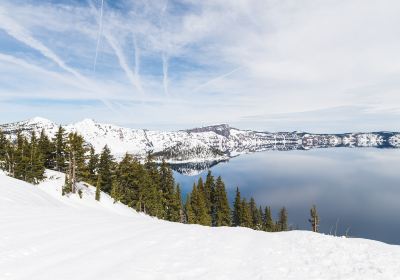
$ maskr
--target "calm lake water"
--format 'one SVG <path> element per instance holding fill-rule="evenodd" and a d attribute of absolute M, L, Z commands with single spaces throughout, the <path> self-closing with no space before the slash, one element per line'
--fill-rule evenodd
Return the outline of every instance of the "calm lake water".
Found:
<path fill-rule="evenodd" d="M 214 176 L 222 176 L 226 184 L 229 200 L 233 201 L 236 186 L 240 186 L 241 194 L 247 198 L 253 196 L 258 204 L 263 206 L 270 205 L 275 217 L 282 206 L 287 206 L 290 225 L 300 229 L 311 229 L 308 221 L 310 208 L 313 204 L 317 205 L 321 221 L 320 232 L 342 235 L 347 231 L 349 236 L 373 239 L 395 244 L 400 244 L 400 150 L 392 149 L 358 148 L 332 148 L 330 149 L 317 149 L 305 151 L 269 151 L 243 155 L 232 159 L 228 162 L 221 163 L 211 168 Z M 181 184 L 183 195 L 191 190 L 193 182 L 201 176 L 205 178 L 207 171 L 197 176 L 185 176 L 175 172 L 175 179 Z"/>

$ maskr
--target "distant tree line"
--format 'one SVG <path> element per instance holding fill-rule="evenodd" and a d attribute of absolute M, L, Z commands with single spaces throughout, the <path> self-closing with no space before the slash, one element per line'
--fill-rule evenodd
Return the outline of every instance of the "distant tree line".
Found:
<path fill-rule="evenodd" d="M 49 138 L 43 129 L 38 138 L 34 131 L 29 138 L 18 132 L 15 141 L 9 140 L 0 129 L 0 168 L 6 171 L 11 176 L 35 184 L 44 179 L 45 168 L 66 173 L 65 183 L 62 189 L 63 195 L 77 192 L 77 182 L 83 181 L 96 186 L 95 200 L 100 200 L 101 191 L 107 193 L 115 200 L 146 214 L 170 221 L 211 226 L 238 226 L 271 232 L 288 230 L 288 214 L 285 206 L 280 210 L 277 220 L 273 220 L 271 208 L 258 206 L 252 197 L 248 202 L 241 194 L 238 187 L 232 209 L 229 203 L 224 182 L 220 176 L 215 179 L 210 170 L 205 180 L 199 178 L 183 202 L 180 187 L 175 181 L 171 167 L 164 161 L 160 164 L 155 163 L 150 154 L 143 163 L 131 155 L 126 154 L 122 160 L 118 162 L 113 157 L 109 148 L 105 146 L 100 154 L 97 154 L 92 146 L 86 144 L 82 136 L 76 133 L 66 134 L 64 129 L 60 126 L 53 139 Z M 318 231 L 319 219 L 314 205 L 311 211 L 311 218 L 310 222 L 314 231 Z"/>

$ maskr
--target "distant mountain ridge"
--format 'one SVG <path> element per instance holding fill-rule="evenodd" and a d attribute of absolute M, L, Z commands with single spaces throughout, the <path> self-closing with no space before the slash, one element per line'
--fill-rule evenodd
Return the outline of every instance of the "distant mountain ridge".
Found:
<path fill-rule="evenodd" d="M 337 134 L 314 134 L 302 132 L 279 132 L 275 133 L 236 129 L 224 124 L 177 131 L 158 131 L 126 128 L 114 125 L 98 123 L 89 118 L 73 124 L 63 125 L 67 132 L 77 132 L 83 136 L 86 142 L 94 147 L 98 153 L 107 144 L 114 155 L 119 157 L 128 152 L 142 158 L 149 152 L 154 154 L 159 159 L 163 158 L 172 164 L 198 163 L 202 166 L 211 165 L 241 154 L 269 150 L 290 150 L 335 147 L 366 147 L 389 148 L 400 148 L 400 132 L 392 132 L 349 133 Z M 47 119 L 36 117 L 30 120 L 0 125 L 0 129 L 13 138 L 20 131 L 28 136 L 33 131 L 39 133 L 44 129 L 49 137 L 54 137 L 59 125 Z"/>

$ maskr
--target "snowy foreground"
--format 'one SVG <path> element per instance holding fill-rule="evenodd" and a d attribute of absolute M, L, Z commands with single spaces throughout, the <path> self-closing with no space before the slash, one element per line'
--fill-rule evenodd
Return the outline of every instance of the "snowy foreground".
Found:
<path fill-rule="evenodd" d="M 139 214 L 123 205 L 113 204 L 111 199 L 103 193 L 101 202 L 94 201 L 94 188 L 81 185 L 83 192 L 83 200 L 76 196 L 62 197 L 60 189 L 64 179 L 60 173 L 48 172 L 49 179 L 37 187 L 0 174 L 0 279 L 58 280 L 67 279 L 105 279 L 109 280 L 122 279 L 364 279 L 400 279 L 400 247 L 369 240 L 340 238 L 302 231 L 296 231 L 281 233 L 265 233 L 243 228 L 214 228 L 165 222 Z"/>

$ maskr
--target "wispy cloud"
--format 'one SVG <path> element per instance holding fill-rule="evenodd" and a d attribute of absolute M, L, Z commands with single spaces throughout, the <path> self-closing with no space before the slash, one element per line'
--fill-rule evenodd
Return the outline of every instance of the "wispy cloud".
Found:
<path fill-rule="evenodd" d="M 395 27 L 400 25 L 400 4 L 394 0 L 375 1 L 371 0 L 327 1 L 317 2 L 310 0 L 299 2 L 294 1 L 256 0 L 153 1 L 137 0 L 110 1 L 98 0 L 87 3 L 83 1 L 45 1 L 35 0 L 23 1 L 3 0 L 0 5 L 0 70 L 0 102 L 12 96 L 23 98 L 30 94 L 39 100 L 48 98 L 63 99 L 101 100 L 106 106 L 87 112 L 88 116 L 106 120 L 111 118 L 118 122 L 134 119 L 136 123 L 153 123 L 172 127 L 225 122 L 266 128 L 278 126 L 282 116 L 289 116 L 285 122 L 300 112 L 311 112 L 301 117 L 312 127 L 322 127 L 324 122 L 329 122 L 332 130 L 340 128 L 341 124 L 334 122 L 336 113 L 329 113 L 327 118 L 316 117 L 333 108 L 343 108 L 340 114 L 345 115 L 350 127 L 361 127 L 363 117 L 375 116 L 382 127 L 396 129 L 394 122 L 387 120 L 396 118 L 400 107 L 398 75 L 400 68 L 400 40 Z M 16 111 L 19 103 L 6 103 Z M 357 107 L 368 108 L 368 112 L 353 109 Z M 258 120 L 245 116 L 264 116 Z M 294 126 L 303 126 L 294 118 Z"/>
<path fill-rule="evenodd" d="M 96 45 L 96 49 L 94 62 L 93 69 L 94 73 L 96 71 L 96 67 L 99 50 L 99 48 L 101 40 L 103 28 L 103 14 L 104 4 L 104 0 L 101 0 L 100 12 L 99 19 L 99 28 L 97 41 Z"/>

